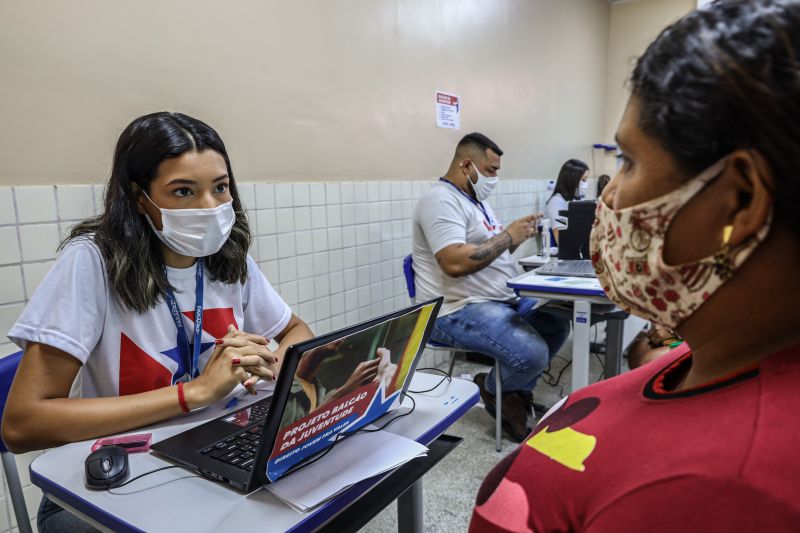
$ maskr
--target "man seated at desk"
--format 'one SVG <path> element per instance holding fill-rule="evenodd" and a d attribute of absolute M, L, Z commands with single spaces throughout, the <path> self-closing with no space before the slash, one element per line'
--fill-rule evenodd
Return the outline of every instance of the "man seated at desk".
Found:
<path fill-rule="evenodd" d="M 506 285 L 507 281 L 518 274 L 510 254 L 523 242 L 535 234 L 538 215 L 530 215 L 503 226 L 486 200 L 497 182 L 503 150 L 481 133 L 470 133 L 459 142 L 448 170 L 419 200 L 414 213 L 413 234 L 413 259 L 418 297 L 423 300 L 443 295 L 444 303 L 431 335 L 431 340 L 491 356 L 500 362 L 503 395 L 502 408 L 503 427 L 515 441 L 520 442 L 529 432 L 527 422 L 533 402 L 532 390 L 541 374 L 569 334 L 569 322 L 563 318 L 533 310 L 534 300 L 517 297 Z M 477 374 L 475 379 L 488 412 L 495 414 L 495 369 L 488 374 Z"/>

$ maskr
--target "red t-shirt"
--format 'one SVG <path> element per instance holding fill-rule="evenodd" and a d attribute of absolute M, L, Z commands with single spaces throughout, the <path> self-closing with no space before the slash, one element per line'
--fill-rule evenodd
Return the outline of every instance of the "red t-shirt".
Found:
<path fill-rule="evenodd" d="M 698 388 L 669 393 L 670 381 L 677 379 L 690 361 L 690 352 L 684 344 L 651 364 L 618 377 L 582 389 L 569 396 L 540 421 L 530 437 L 491 471 L 480 488 L 470 527 L 471 532 L 504 531 L 615 531 L 800 531 L 800 345 L 772 355 L 755 367 Z"/>

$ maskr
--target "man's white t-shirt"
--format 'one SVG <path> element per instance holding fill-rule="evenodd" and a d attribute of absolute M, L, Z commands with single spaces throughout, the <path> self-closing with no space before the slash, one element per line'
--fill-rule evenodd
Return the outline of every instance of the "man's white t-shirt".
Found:
<path fill-rule="evenodd" d="M 435 183 L 422 196 L 417 203 L 413 219 L 413 263 L 415 274 L 415 283 L 418 301 L 444 296 L 444 302 L 439 317 L 458 311 L 468 304 L 491 300 L 500 301 L 515 301 L 516 297 L 513 291 L 506 286 L 507 281 L 518 274 L 511 255 L 507 250 L 490 264 L 477 272 L 457 278 L 451 277 L 444 273 L 435 258 L 435 254 L 450 244 L 480 244 L 504 230 L 489 203 L 481 202 L 488 216 L 488 220 L 479 206 L 449 183 L 440 180 Z"/>
<path fill-rule="evenodd" d="M 123 311 L 109 287 L 104 261 L 97 246 L 88 238 L 72 242 L 64 249 L 7 336 L 24 350 L 26 342 L 36 342 L 53 346 L 73 356 L 82 363 L 80 393 L 81 397 L 103 397 L 125 395 L 148 391 L 171 385 L 188 374 L 179 349 L 177 328 L 166 303 L 162 300 L 146 312 Z M 201 349 L 199 369 L 204 367 L 214 348 L 214 340 L 225 336 L 229 323 L 241 330 L 271 338 L 283 330 L 291 319 L 291 310 L 270 285 L 252 258 L 247 256 L 248 276 L 246 282 L 229 284 L 211 280 L 211 275 L 205 270 Z M 184 269 L 167 268 L 167 276 L 172 286 L 190 344 L 194 340 L 195 266 Z"/>
<path fill-rule="evenodd" d="M 560 193 L 556 193 L 547 201 L 545 211 L 545 217 L 549 219 L 551 229 L 559 230 L 567 228 L 566 224 L 562 221 L 566 218 L 558 213 L 568 209 L 568 203 L 564 197 Z"/>

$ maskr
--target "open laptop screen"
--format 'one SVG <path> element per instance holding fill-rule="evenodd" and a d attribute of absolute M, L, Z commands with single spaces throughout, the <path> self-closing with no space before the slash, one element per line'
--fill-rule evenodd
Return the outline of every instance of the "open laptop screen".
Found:
<path fill-rule="evenodd" d="M 435 318 L 435 302 L 414 309 L 407 313 L 369 326 L 303 352 L 298 363 L 267 467 L 267 478 L 273 482 L 296 464 L 314 455 L 334 443 L 337 434 L 356 430 L 399 406 L 424 345 L 424 337 L 430 322 Z"/>

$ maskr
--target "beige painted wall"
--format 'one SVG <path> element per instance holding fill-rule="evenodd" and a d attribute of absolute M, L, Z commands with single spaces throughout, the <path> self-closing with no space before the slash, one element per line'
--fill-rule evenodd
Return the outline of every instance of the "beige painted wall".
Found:
<path fill-rule="evenodd" d="M 604 125 L 606 54 L 610 8 L 605 0 L 336 0 L 280 1 L 142 0 L 135 2 L 96 0 L 44 0 L 0 2 L 0 185 L 97 182 L 106 179 L 113 145 L 120 131 L 133 117 L 157 110 L 177 110 L 198 116 L 217 128 L 228 146 L 239 180 L 405 179 L 434 177 L 444 171 L 458 138 L 469 131 L 482 130 L 507 151 L 502 175 L 512 178 L 552 177 L 565 157 L 589 157 L 588 145 L 602 136 Z M 463 99 L 461 131 L 435 128 L 434 93 L 437 89 L 458 93 Z"/>
<path fill-rule="evenodd" d="M 608 65 L 605 138 L 605 142 L 613 142 L 614 134 L 628 98 L 626 83 L 637 59 L 664 28 L 695 8 L 697 0 L 634 0 L 612 4 L 611 9 L 608 54 Z"/>

